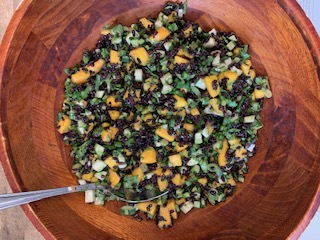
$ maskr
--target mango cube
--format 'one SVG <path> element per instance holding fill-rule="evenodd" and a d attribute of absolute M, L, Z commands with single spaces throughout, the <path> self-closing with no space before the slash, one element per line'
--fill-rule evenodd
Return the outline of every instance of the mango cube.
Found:
<path fill-rule="evenodd" d="M 152 22 L 149 20 L 145 18 L 141 18 L 139 21 L 144 27 L 145 28 L 147 29 L 151 27 L 152 26 Z"/>
<path fill-rule="evenodd" d="M 112 95 L 110 95 L 106 100 L 106 105 L 110 107 L 114 107 L 117 108 L 122 106 L 122 102 L 120 101 L 116 101 L 115 97 Z"/>
<path fill-rule="evenodd" d="M 143 163 L 148 164 L 152 164 L 157 162 L 157 155 L 156 150 L 152 147 L 150 147 L 146 149 L 141 153 L 140 158 L 140 162 Z"/>
<path fill-rule="evenodd" d="M 120 112 L 115 110 L 109 110 L 108 112 L 110 116 L 111 119 L 115 121 L 116 120 L 119 118 L 120 114 Z"/>
<path fill-rule="evenodd" d="M 151 36 L 150 37 L 150 42 L 152 43 L 156 43 L 161 41 L 165 39 L 171 34 L 169 30 L 168 29 L 164 27 L 161 27 L 156 30 L 156 33 Z"/>
<path fill-rule="evenodd" d="M 110 50 L 110 63 L 115 64 L 120 64 L 121 62 L 120 57 L 119 59 L 118 51 L 114 50 Z"/>
<path fill-rule="evenodd" d="M 172 155 L 168 157 L 170 162 L 174 167 L 178 166 L 182 166 L 182 159 L 180 154 L 174 154 L 176 155 Z"/>
<path fill-rule="evenodd" d="M 58 132 L 61 134 L 69 132 L 71 124 L 71 120 L 70 119 L 67 115 L 63 115 L 57 125 L 58 125 Z"/>
<path fill-rule="evenodd" d="M 218 79 L 216 75 L 209 75 L 211 76 L 206 76 L 204 79 L 205 84 L 209 94 L 212 98 L 214 98 L 219 95 L 220 91 L 220 86 L 218 82 Z M 216 83 L 215 89 L 213 86 L 214 80 Z"/>
<path fill-rule="evenodd" d="M 111 184 L 111 188 L 113 188 L 119 183 L 121 178 L 120 177 L 114 170 L 109 169 L 109 180 Z"/>
<path fill-rule="evenodd" d="M 134 49 L 130 51 L 129 55 L 135 60 L 135 62 L 143 66 L 145 66 L 147 65 L 149 61 L 149 57 L 148 53 L 144 47 L 140 47 L 135 49 Z"/>
<path fill-rule="evenodd" d="M 170 135 L 167 130 L 168 129 L 165 129 L 161 127 L 157 129 L 156 128 L 155 134 L 156 134 L 162 138 L 170 142 L 173 142 L 175 138 L 174 135 Z"/>
<path fill-rule="evenodd" d="M 229 147 L 228 142 L 226 138 L 224 138 L 223 143 L 222 149 L 220 151 L 218 157 L 218 163 L 220 167 L 225 166 L 226 166 L 227 163 L 226 154 Z"/>
<path fill-rule="evenodd" d="M 188 106 L 188 104 L 186 100 L 184 100 L 186 99 L 177 95 L 173 95 L 174 99 L 175 97 L 176 102 L 174 108 L 176 109 Z"/>
<path fill-rule="evenodd" d="M 136 207 L 141 211 L 149 214 L 153 216 L 155 216 L 155 215 L 157 208 L 157 204 L 151 201 L 147 202 L 141 202 L 136 204 Z"/>

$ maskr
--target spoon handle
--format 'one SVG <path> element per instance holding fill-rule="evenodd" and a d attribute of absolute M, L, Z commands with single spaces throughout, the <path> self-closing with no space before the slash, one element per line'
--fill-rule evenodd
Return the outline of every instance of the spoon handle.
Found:
<path fill-rule="evenodd" d="M 96 188 L 96 184 L 85 184 L 87 185 L 72 186 L 60 188 L 45 190 L 41 190 L 25 192 L 18 193 L 0 194 L 0 210 L 6 209 L 11 207 L 18 206 L 46 198 L 72 193 Z"/>

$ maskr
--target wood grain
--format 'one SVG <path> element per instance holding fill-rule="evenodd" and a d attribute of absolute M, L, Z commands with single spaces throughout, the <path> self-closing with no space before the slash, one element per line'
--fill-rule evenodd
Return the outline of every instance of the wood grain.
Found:
<path fill-rule="evenodd" d="M 0 217 L 0 233 L 1 239 L 16 239 L 35 240 L 39 240 L 44 239 L 27 217 L 20 207 L 16 208 L 8 209 L 1 212 Z M 0 1 L 0 7 L 1 11 L 0 20 L 0 42 L 1 42 L 6 29 L 13 14 L 16 9 L 21 1 L 19 0 L 8 0 L 4 1 Z M 10 188 L 7 180 L 3 171 L 2 165 L 0 168 L 0 193 L 7 193 L 12 192 Z"/>
<path fill-rule="evenodd" d="M 201 210 L 195 210 L 185 216 L 181 216 L 172 229 L 161 231 L 151 222 L 138 222 L 118 214 L 119 203 L 109 203 L 104 207 L 84 205 L 82 193 L 45 200 L 23 207 L 29 218 L 46 239 L 74 239 L 80 237 L 84 239 L 149 239 L 151 235 L 153 239 L 284 239 L 288 237 L 296 240 L 319 207 L 320 156 L 320 48 L 319 37 L 296 2 L 292 0 L 251 0 L 190 0 L 187 19 L 198 21 L 207 30 L 212 27 L 227 31 L 235 31 L 241 40 L 249 44 L 253 62 L 259 72 L 268 74 L 274 97 L 266 103 L 262 116 L 265 127 L 259 132 L 258 153 L 250 162 L 250 170 L 245 183 L 240 185 L 236 194 L 224 203 Z M 79 59 L 85 49 L 92 47 L 99 36 L 100 28 L 107 22 L 129 24 L 144 16 L 154 16 L 162 8 L 162 1 L 143 0 L 129 1 L 110 0 L 106 1 L 82 1 L 76 6 L 69 0 L 42 1 L 38 0 L 25 0 L 16 14 L 1 47 L 0 71 L 1 81 L 0 90 L 1 124 L 0 133 L 3 138 L 0 148 L 1 161 L 10 184 L 14 191 L 41 189 L 64 186 L 76 182 L 70 171 L 71 160 L 68 151 L 55 128 L 55 116 L 61 104 L 65 77 L 62 68 L 73 66 Z"/>

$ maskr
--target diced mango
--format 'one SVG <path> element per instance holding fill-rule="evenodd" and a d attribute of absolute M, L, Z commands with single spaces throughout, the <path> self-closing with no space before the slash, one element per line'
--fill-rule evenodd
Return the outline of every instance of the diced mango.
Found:
<path fill-rule="evenodd" d="M 109 110 L 108 112 L 110 116 L 111 119 L 115 121 L 116 120 L 120 117 L 120 112 L 115 110 Z"/>
<path fill-rule="evenodd" d="M 213 133 L 214 129 L 211 124 L 206 124 L 206 128 L 207 128 L 209 134 L 211 135 Z"/>
<path fill-rule="evenodd" d="M 230 146 L 230 148 L 234 149 L 240 145 L 240 143 L 241 139 L 237 138 L 233 138 L 233 139 L 228 140 L 228 142 Z"/>
<path fill-rule="evenodd" d="M 164 109 L 160 111 L 160 115 L 165 116 L 167 115 L 168 111 L 167 109 Z"/>
<path fill-rule="evenodd" d="M 118 51 L 114 50 L 110 50 L 110 63 L 115 64 L 120 64 L 121 62 L 120 57 L 119 59 Z"/>
<path fill-rule="evenodd" d="M 58 127 L 58 132 L 61 134 L 69 132 L 71 124 L 71 120 L 70 119 L 67 115 L 63 115 L 59 121 L 57 125 Z"/>
<path fill-rule="evenodd" d="M 183 117 L 183 119 L 186 115 L 186 110 L 184 109 L 182 109 L 178 111 L 177 114 L 179 116 Z"/>
<path fill-rule="evenodd" d="M 254 95 L 255 99 L 259 99 L 264 98 L 265 94 L 264 91 L 256 89 L 254 89 Z"/>
<path fill-rule="evenodd" d="M 173 199 L 169 199 L 167 202 L 167 207 L 169 210 L 170 214 L 173 219 L 177 219 L 178 216 L 175 208 L 175 200 Z"/>
<path fill-rule="evenodd" d="M 184 123 L 183 126 L 184 130 L 185 129 L 190 133 L 192 133 L 193 132 L 195 128 L 194 124 L 186 123 Z"/>
<path fill-rule="evenodd" d="M 121 178 L 120 177 L 114 170 L 109 169 L 109 180 L 111 184 L 111 188 L 113 188 L 119 183 Z"/>
<path fill-rule="evenodd" d="M 88 124 L 88 129 L 86 130 L 86 134 L 90 132 L 90 130 L 91 132 L 94 126 L 94 124 L 92 122 Z"/>
<path fill-rule="evenodd" d="M 175 151 L 180 152 L 188 148 L 188 145 L 186 144 L 182 146 L 180 146 L 178 142 L 177 142 L 175 146 Z"/>
<path fill-rule="evenodd" d="M 172 179 L 171 178 L 172 183 L 176 185 L 177 186 L 178 186 L 182 184 L 181 181 L 181 174 L 177 173 L 177 175 L 176 173 Z"/>
<path fill-rule="evenodd" d="M 187 51 L 183 49 L 179 49 L 179 50 L 176 55 L 178 56 L 185 57 L 191 59 L 194 57 Z"/>
<path fill-rule="evenodd" d="M 149 214 L 153 216 L 155 216 L 155 215 L 157 208 L 157 204 L 151 201 L 147 202 L 141 202 L 136 204 L 136 207 L 141 211 Z"/>
<path fill-rule="evenodd" d="M 256 73 L 254 69 L 250 69 L 249 71 L 249 75 L 252 80 L 256 77 Z"/>
<path fill-rule="evenodd" d="M 210 99 L 209 102 L 209 103 L 212 107 L 215 112 L 220 115 L 223 115 L 223 113 L 219 108 L 218 99 L 216 98 L 212 98 L 214 99 Z"/>
<path fill-rule="evenodd" d="M 176 199 L 176 204 L 179 205 L 180 205 L 186 202 L 186 199 L 184 198 L 179 198 L 181 199 Z"/>
<path fill-rule="evenodd" d="M 131 112 L 129 114 L 129 118 L 128 116 L 129 120 L 133 120 L 134 116 L 134 114 L 135 113 Z"/>
<path fill-rule="evenodd" d="M 157 162 L 157 154 L 156 150 L 152 147 L 150 147 L 146 149 L 141 153 L 140 158 L 140 162 L 143 163 L 148 164 L 152 164 Z"/>
<path fill-rule="evenodd" d="M 190 35 L 193 31 L 192 25 L 190 25 L 185 31 L 184 29 L 184 34 L 186 38 L 190 36 Z"/>
<path fill-rule="evenodd" d="M 220 86 L 218 82 L 218 79 L 216 75 L 209 75 L 211 76 L 206 76 L 204 79 L 205 84 L 208 91 L 209 95 L 213 98 L 219 95 L 220 91 Z M 213 82 L 216 81 L 216 89 L 213 88 Z"/>
<path fill-rule="evenodd" d="M 127 72 L 129 72 L 133 63 L 133 61 L 132 61 L 128 63 L 127 62 L 126 68 Z"/>
<path fill-rule="evenodd" d="M 247 76 L 249 75 L 250 67 L 250 66 L 244 63 L 242 63 L 241 66 L 241 70 L 242 70 L 244 75 Z"/>
<path fill-rule="evenodd" d="M 152 22 L 149 20 L 145 18 L 141 18 L 139 21 L 140 23 L 141 21 L 141 23 L 144 27 L 145 28 L 147 29 L 151 27 L 152 26 Z"/>
<path fill-rule="evenodd" d="M 199 180 L 198 178 L 198 182 L 203 186 L 207 186 L 206 185 L 208 181 L 208 179 L 206 178 L 200 178 Z"/>
<path fill-rule="evenodd" d="M 104 130 L 101 132 L 101 136 L 102 140 L 106 142 L 110 142 L 111 140 L 115 139 L 117 132 L 118 134 L 119 129 L 115 127 L 109 127 L 108 129 Z"/>
<path fill-rule="evenodd" d="M 155 132 L 155 134 L 156 134 L 162 138 L 170 142 L 173 142 L 175 138 L 175 136 L 174 135 L 170 135 L 167 130 L 168 129 L 165 129 L 161 127 L 159 128 L 157 128 Z"/>
<path fill-rule="evenodd" d="M 151 36 L 150 37 L 150 42 L 152 43 L 156 43 L 166 39 L 171 33 L 170 32 L 167 28 L 163 27 L 161 27 L 156 30 L 156 33 Z"/>
<path fill-rule="evenodd" d="M 71 75 L 71 80 L 76 84 L 80 85 L 86 82 L 87 80 L 90 76 L 90 71 L 94 73 L 95 74 L 99 72 L 103 66 L 105 62 L 103 59 L 100 59 L 95 62 L 94 62 L 93 66 L 86 66 L 87 71 L 83 70 L 82 68 L 77 72 Z"/>
<path fill-rule="evenodd" d="M 185 150 L 182 150 L 180 153 L 181 156 L 184 157 L 188 157 L 188 152 L 185 148 Z"/>
<path fill-rule="evenodd" d="M 110 95 L 106 100 L 106 105 L 110 107 L 116 107 L 114 108 L 120 107 L 122 106 L 122 102 L 120 101 L 116 101 L 115 97 L 112 95 Z"/>
<path fill-rule="evenodd" d="M 177 12 L 173 11 L 168 15 L 168 22 L 170 23 L 175 21 L 175 17 L 177 14 Z"/>
<path fill-rule="evenodd" d="M 149 125 L 153 124 L 152 123 L 152 119 L 153 119 L 152 113 L 147 113 L 149 114 L 144 115 L 143 120 L 144 121 Z"/>
<path fill-rule="evenodd" d="M 116 169 L 119 165 L 119 164 L 112 156 L 108 156 L 110 157 L 107 157 L 104 161 L 110 169 Z"/>
<path fill-rule="evenodd" d="M 86 68 L 90 71 L 94 72 L 95 74 L 99 72 L 100 72 L 100 71 L 102 68 L 105 62 L 103 59 L 100 59 L 96 61 L 93 66 L 87 66 Z"/>
<path fill-rule="evenodd" d="M 233 81 L 237 80 L 238 76 L 236 72 L 233 72 L 229 70 L 223 73 L 224 77 L 230 79 L 228 80 Z"/>
<path fill-rule="evenodd" d="M 144 174 L 141 167 L 139 167 L 135 168 L 132 172 L 131 175 L 139 177 L 138 178 L 139 183 L 144 177 Z"/>
<path fill-rule="evenodd" d="M 93 177 L 90 182 L 93 183 L 95 183 L 99 181 L 99 179 L 95 177 Z"/>
<path fill-rule="evenodd" d="M 133 127 L 136 131 L 140 131 L 141 127 L 141 120 L 136 121 L 133 125 Z"/>
<path fill-rule="evenodd" d="M 239 47 L 235 47 L 237 48 L 234 48 L 233 52 L 235 55 L 239 55 L 241 50 Z"/>
<path fill-rule="evenodd" d="M 158 176 L 162 176 L 163 174 L 163 168 L 160 167 L 158 168 L 157 169 L 152 171 L 152 173 L 158 175 Z"/>
<path fill-rule="evenodd" d="M 228 142 L 226 138 L 224 138 L 223 143 L 222 149 L 220 151 L 218 157 L 218 163 L 220 167 L 225 166 L 226 166 L 227 162 L 226 155 L 229 145 L 228 147 Z"/>
<path fill-rule="evenodd" d="M 129 96 L 129 89 L 127 88 L 123 96 L 123 99 L 126 100 Z"/>
<path fill-rule="evenodd" d="M 170 162 L 174 167 L 178 166 L 182 166 L 182 159 L 180 154 L 174 154 L 176 155 L 172 155 L 168 157 L 168 158 Z"/>
<path fill-rule="evenodd" d="M 105 128 L 110 126 L 110 123 L 106 122 L 104 122 L 103 124 L 102 122 L 102 127 L 104 127 Z"/>
<path fill-rule="evenodd" d="M 88 182 L 90 182 L 93 177 L 94 173 L 92 172 L 88 173 L 82 175 L 82 179 L 83 179 Z"/>
<path fill-rule="evenodd" d="M 73 74 L 71 76 L 72 83 L 73 82 L 78 85 L 80 85 L 86 82 L 89 77 L 90 77 L 90 73 L 89 71 L 85 71 L 82 69 L 78 69 L 80 70 Z"/>
<path fill-rule="evenodd" d="M 173 96 L 175 99 L 176 100 L 174 108 L 176 109 L 188 106 L 188 104 L 186 100 L 184 100 L 186 99 L 177 95 L 173 95 Z"/>
<path fill-rule="evenodd" d="M 227 183 L 230 184 L 231 186 L 235 186 L 236 184 L 235 179 L 234 181 L 233 177 L 229 179 L 228 178 Z"/>
<path fill-rule="evenodd" d="M 200 113 L 198 109 L 196 108 L 194 108 L 190 110 L 190 114 L 194 116 L 200 115 Z"/>
<path fill-rule="evenodd" d="M 149 77 L 151 78 L 147 78 L 145 81 L 145 84 L 143 85 L 144 91 L 151 91 L 151 92 L 157 88 L 157 83 L 159 82 L 158 79 L 153 78 Z"/>
<path fill-rule="evenodd" d="M 246 60 L 245 64 L 251 67 L 252 65 L 252 64 L 251 60 L 247 59 L 249 60 Z"/>
<path fill-rule="evenodd" d="M 189 60 L 180 56 L 177 56 L 177 54 L 174 58 L 174 64 L 182 64 L 189 63 Z"/>
<path fill-rule="evenodd" d="M 161 192 L 165 191 L 168 185 L 168 183 L 167 179 L 163 179 L 163 181 L 161 177 L 158 177 L 157 181 L 159 189 Z"/>
<path fill-rule="evenodd" d="M 141 94 L 141 89 L 137 89 L 135 92 L 136 97 L 139 98 L 140 98 Z"/>
<path fill-rule="evenodd" d="M 172 226 L 172 222 L 170 212 L 171 211 L 167 208 L 169 207 L 160 206 L 159 213 L 159 218 L 160 220 L 158 222 L 158 226 L 161 230 L 162 229 L 168 228 Z"/>
<path fill-rule="evenodd" d="M 166 169 L 164 173 L 162 174 L 168 177 L 172 175 L 172 171 L 170 169 Z"/>
<path fill-rule="evenodd" d="M 232 90 L 232 86 L 235 81 L 237 80 L 238 76 L 239 75 L 235 72 L 233 72 L 229 70 L 226 71 L 226 72 L 219 74 L 218 79 L 220 80 L 224 78 L 227 78 L 228 79 L 227 84 L 227 90 Z"/>
<path fill-rule="evenodd" d="M 235 153 L 235 157 L 240 158 L 238 159 L 242 159 L 246 157 L 247 150 L 245 148 L 241 147 L 241 148 L 236 150 Z"/>
<path fill-rule="evenodd" d="M 134 49 L 130 51 L 129 55 L 135 60 L 135 62 L 143 66 L 145 66 L 147 65 L 149 61 L 149 57 L 148 53 L 144 47 L 140 47 L 135 49 Z"/>
<path fill-rule="evenodd" d="M 132 152 L 127 149 L 124 149 L 125 155 L 127 156 L 131 156 L 132 154 Z"/>
<path fill-rule="evenodd" d="M 105 29 L 101 31 L 101 34 L 103 35 L 107 35 L 112 32 L 111 31 L 110 29 L 109 29 Z"/>
<path fill-rule="evenodd" d="M 111 137 L 114 138 L 115 138 L 115 137 L 119 130 L 117 127 L 109 127 L 109 129 L 111 132 Z"/>

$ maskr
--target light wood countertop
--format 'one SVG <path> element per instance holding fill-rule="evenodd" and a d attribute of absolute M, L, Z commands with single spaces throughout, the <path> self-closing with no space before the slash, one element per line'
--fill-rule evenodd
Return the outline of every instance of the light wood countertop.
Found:
<path fill-rule="evenodd" d="M 9 240 L 40 240 L 44 238 L 41 235 L 32 224 L 24 213 L 20 207 L 13 208 L 1 211 L 0 216 L 0 239 Z M 5 31 L 14 12 L 22 0 L 0 0 L 0 7 L 1 11 L 0 18 L 0 43 L 4 35 Z M 0 193 L 8 193 L 12 191 L 5 176 L 1 164 L 0 165 Z"/>

